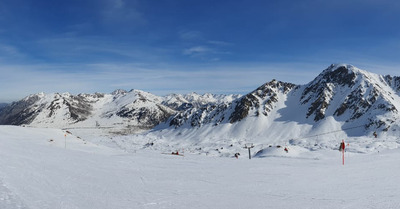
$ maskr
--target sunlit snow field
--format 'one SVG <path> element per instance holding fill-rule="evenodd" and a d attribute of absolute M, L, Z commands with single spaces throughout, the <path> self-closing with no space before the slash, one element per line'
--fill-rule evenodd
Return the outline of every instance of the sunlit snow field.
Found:
<path fill-rule="evenodd" d="M 225 208 L 233 209 L 252 208 L 368 208 L 400 208 L 400 149 L 387 149 L 365 154 L 358 154 L 354 152 L 345 152 L 345 165 L 342 165 L 342 154 L 336 150 L 323 150 L 302 152 L 298 155 L 281 156 L 263 155 L 249 160 L 244 150 L 240 158 L 209 156 L 185 152 L 184 156 L 164 155 L 161 150 L 143 149 L 126 151 L 116 148 L 107 147 L 99 143 L 94 143 L 70 134 L 65 135 L 65 131 L 54 129 L 43 129 L 6 126 L 0 126 L 0 209 L 26 208 L 31 209 L 103 209 L 146 208 Z"/>

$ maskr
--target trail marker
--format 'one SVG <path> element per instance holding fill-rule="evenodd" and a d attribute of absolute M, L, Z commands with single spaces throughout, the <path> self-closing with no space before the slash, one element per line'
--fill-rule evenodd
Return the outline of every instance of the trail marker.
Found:
<path fill-rule="evenodd" d="M 342 152 L 342 163 L 344 166 L 345 158 L 345 153 L 344 155 L 345 151 L 345 146 L 346 148 L 345 143 L 343 139 L 342 142 L 341 142 L 339 150 Z"/>
<path fill-rule="evenodd" d="M 66 138 L 67 134 L 65 133 L 64 137 L 65 135 L 65 150 L 66 148 Z"/>

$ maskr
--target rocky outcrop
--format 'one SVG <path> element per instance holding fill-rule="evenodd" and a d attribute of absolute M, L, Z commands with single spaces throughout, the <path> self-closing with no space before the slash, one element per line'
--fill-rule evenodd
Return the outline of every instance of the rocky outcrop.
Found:
<path fill-rule="evenodd" d="M 0 125 L 17 125 L 28 124 L 33 121 L 40 111 L 40 109 L 43 107 L 39 104 L 35 103 L 41 99 L 41 95 L 40 94 L 38 95 L 32 95 L 25 98 L 24 99 L 17 102 L 13 102 L 13 103 L 5 107 L 0 110 Z"/>
<path fill-rule="evenodd" d="M 287 95 L 296 85 L 295 84 L 287 83 L 274 80 L 265 84 L 261 86 L 252 92 L 246 95 L 240 99 L 236 103 L 235 109 L 229 118 L 231 123 L 234 123 L 240 121 L 249 115 L 250 110 L 255 110 L 256 117 L 261 114 L 265 116 L 275 108 L 274 104 L 278 102 L 279 98 L 279 94 Z"/>

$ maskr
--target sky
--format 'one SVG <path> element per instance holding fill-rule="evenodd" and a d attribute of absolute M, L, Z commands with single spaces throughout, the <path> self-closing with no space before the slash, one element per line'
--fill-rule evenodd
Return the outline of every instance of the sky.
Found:
<path fill-rule="evenodd" d="M 346 63 L 371 72 L 382 74 L 399 75 L 400 63 L 400 0 L 338 0 L 334 1 L 318 0 L 223 0 L 39 0 L 1 0 L 0 8 L 0 102 L 12 102 L 34 93 L 69 92 L 73 94 L 98 92 L 109 93 L 117 89 L 140 89 L 160 96 L 172 93 L 191 93 L 244 94 L 273 79 L 300 84 L 308 83 L 332 63 Z"/>

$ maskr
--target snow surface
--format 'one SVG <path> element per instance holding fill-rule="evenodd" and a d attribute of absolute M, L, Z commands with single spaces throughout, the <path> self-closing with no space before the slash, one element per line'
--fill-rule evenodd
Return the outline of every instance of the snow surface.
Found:
<path fill-rule="evenodd" d="M 127 151 L 102 145 L 101 140 L 93 140 L 100 134 L 88 131 L 85 136 L 93 137 L 88 141 L 85 137 L 79 138 L 62 130 L 4 126 L 0 126 L 0 209 L 66 209 L 155 208 L 225 208 L 233 209 L 252 208 L 384 208 L 400 208 L 400 189 L 399 185 L 400 165 L 400 151 L 394 144 L 391 150 L 378 148 L 384 139 L 380 139 L 369 145 L 375 151 L 368 154 L 357 153 L 361 148 L 353 147 L 345 154 L 346 162 L 343 166 L 340 152 L 330 149 L 319 149 L 315 151 L 290 145 L 288 154 L 275 147 L 265 147 L 249 161 L 243 148 L 239 159 L 223 157 L 203 156 L 185 151 L 184 157 L 164 154 L 159 150 L 124 147 Z"/>

